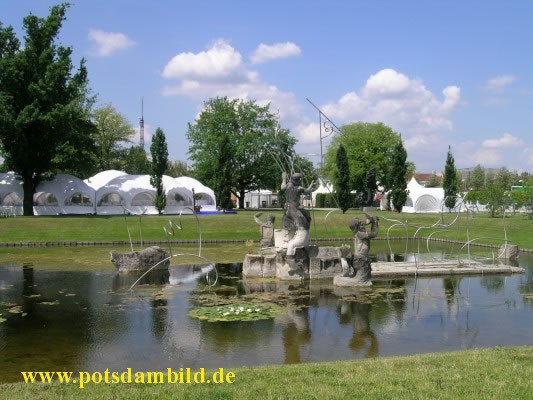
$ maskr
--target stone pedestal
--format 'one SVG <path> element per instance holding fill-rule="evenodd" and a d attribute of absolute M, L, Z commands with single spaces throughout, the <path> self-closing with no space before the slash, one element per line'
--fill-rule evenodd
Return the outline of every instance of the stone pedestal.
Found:
<path fill-rule="evenodd" d="M 153 246 L 139 251 L 120 253 L 112 250 L 109 257 L 119 272 L 132 272 L 145 271 L 157 265 L 156 269 L 167 269 L 170 264 L 170 254 L 158 246 Z"/>
<path fill-rule="evenodd" d="M 338 276 L 339 275 L 335 276 L 333 280 L 333 284 L 336 286 L 349 287 L 365 287 L 372 286 L 372 284 L 371 280 L 363 280 L 356 276 L 354 277 L 348 277 Z"/>
<path fill-rule="evenodd" d="M 519 255 L 519 249 L 517 245 L 513 245 L 505 244 L 501 246 L 500 247 L 498 252 L 499 256 L 499 259 L 504 260 L 509 260 L 513 261 L 517 259 Z"/>
<path fill-rule="evenodd" d="M 273 255 L 262 255 L 250 254 L 246 255 L 243 265 L 243 277 L 251 278 L 256 277 L 266 278 L 275 277 L 282 280 L 291 280 L 314 279 L 332 277 L 342 273 L 341 254 L 340 248 L 334 247 L 309 246 L 304 248 L 297 248 L 293 257 L 287 256 L 284 252 L 280 251 Z"/>

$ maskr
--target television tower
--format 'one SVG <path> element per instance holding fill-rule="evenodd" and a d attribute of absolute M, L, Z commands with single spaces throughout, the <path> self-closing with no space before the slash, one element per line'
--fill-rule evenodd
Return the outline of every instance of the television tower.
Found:
<path fill-rule="evenodd" d="M 142 111 L 141 112 L 140 124 L 140 128 L 139 132 L 140 140 L 139 146 L 144 149 L 144 127 L 143 106 L 143 99 L 142 97 L 141 107 Z"/>

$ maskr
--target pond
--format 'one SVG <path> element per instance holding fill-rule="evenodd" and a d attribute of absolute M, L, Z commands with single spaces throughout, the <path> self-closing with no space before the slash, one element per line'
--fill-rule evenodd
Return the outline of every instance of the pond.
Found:
<path fill-rule="evenodd" d="M 123 371 L 130 367 L 134 371 L 159 371 L 169 367 L 210 368 L 313 362 L 457 350 L 475 347 L 533 345 L 533 254 L 520 254 L 519 265 L 526 269 L 526 274 L 382 280 L 375 280 L 371 289 L 335 288 L 330 280 L 296 283 L 262 280 L 242 280 L 240 273 L 242 264 L 217 264 L 218 280 L 214 287 L 207 285 L 204 272 L 197 266 L 174 266 L 168 273 L 151 274 L 130 290 L 138 275 L 122 275 L 109 271 L 59 271 L 29 267 L 2 265 L 0 270 L 0 382 L 21 381 L 21 371 Z M 253 312 L 268 304 L 277 305 L 278 311 L 274 317 L 259 320 L 214 322 L 189 316 L 189 311 L 207 306 L 240 309 L 244 312 Z M 385 254 L 377 254 L 377 258 L 390 258 Z"/>

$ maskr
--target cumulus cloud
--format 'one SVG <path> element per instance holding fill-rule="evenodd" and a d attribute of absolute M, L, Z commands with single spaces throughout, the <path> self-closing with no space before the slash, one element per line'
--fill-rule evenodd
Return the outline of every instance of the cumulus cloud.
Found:
<path fill-rule="evenodd" d="M 94 42 L 94 47 L 91 52 L 91 54 L 101 57 L 109 56 L 110 55 L 117 51 L 129 48 L 135 45 L 135 42 L 123 33 L 107 32 L 95 29 L 91 29 L 88 36 L 90 40 Z"/>
<path fill-rule="evenodd" d="M 500 91 L 504 90 L 507 86 L 514 82 L 517 78 L 515 76 L 511 75 L 501 75 L 503 76 L 499 76 L 492 78 L 488 79 L 486 83 L 485 84 L 485 89 L 489 91 Z"/>
<path fill-rule="evenodd" d="M 243 66 L 242 61 L 242 57 L 232 46 L 220 38 L 206 51 L 195 53 L 188 52 L 179 54 L 173 57 L 166 65 L 163 71 L 163 77 L 168 78 L 182 79 L 188 85 L 194 85 L 199 80 L 220 80 L 228 82 L 248 81 L 253 80 L 254 74 L 247 71 Z"/>
<path fill-rule="evenodd" d="M 261 80 L 257 72 L 247 69 L 243 62 L 241 54 L 224 40 L 219 39 L 207 50 L 196 53 L 188 52 L 181 53 L 173 57 L 166 65 L 163 71 L 163 78 L 179 80 L 177 84 L 165 86 L 162 90 L 164 96 L 181 95 L 201 100 L 207 98 L 218 96 L 225 96 L 229 98 L 252 99 L 263 105 L 271 102 L 272 111 L 278 111 L 286 123 L 288 119 L 295 120 L 301 113 L 301 106 L 292 93 L 283 91 L 276 87 Z"/>
<path fill-rule="evenodd" d="M 520 146 L 524 143 L 520 138 L 516 137 L 509 133 L 504 133 L 501 138 L 493 139 L 488 139 L 482 142 L 482 146 L 486 148 L 493 148 L 512 147 L 516 147 Z"/>
<path fill-rule="evenodd" d="M 297 45 L 292 42 L 285 42 L 283 43 L 277 43 L 270 45 L 268 45 L 261 43 L 251 55 L 250 60 L 252 64 L 257 64 L 265 62 L 276 59 L 284 58 L 301 55 L 301 49 Z"/>
<path fill-rule="evenodd" d="M 382 122 L 390 126 L 396 131 L 403 134 L 405 138 L 410 138 L 410 146 L 422 145 L 427 143 L 427 136 L 439 130 L 449 130 L 453 127 L 449 115 L 460 104 L 461 97 L 460 88 L 456 86 L 448 86 L 442 90 L 442 98 L 438 97 L 425 87 L 424 83 L 420 80 L 411 78 L 392 69 L 384 69 L 369 77 L 364 86 L 357 92 L 353 91 L 342 96 L 338 101 L 326 104 L 320 107 L 329 117 L 342 123 L 349 123 L 358 121 L 371 122 Z"/>

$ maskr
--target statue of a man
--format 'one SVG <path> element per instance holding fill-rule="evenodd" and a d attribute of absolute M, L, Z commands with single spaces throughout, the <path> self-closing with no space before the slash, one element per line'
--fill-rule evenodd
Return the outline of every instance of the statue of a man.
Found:
<path fill-rule="evenodd" d="M 255 214 L 254 219 L 256 223 L 260 226 L 261 239 L 260 243 L 261 249 L 274 248 L 274 228 L 275 216 L 269 213 L 264 223 L 258 218 L 263 214 L 260 212 Z"/>

